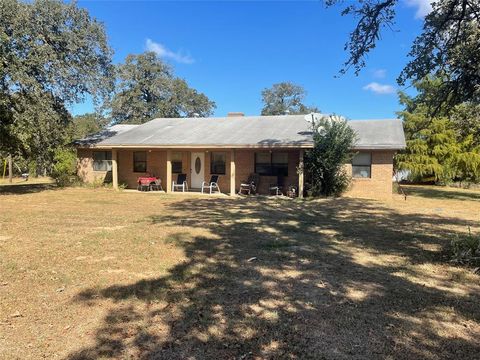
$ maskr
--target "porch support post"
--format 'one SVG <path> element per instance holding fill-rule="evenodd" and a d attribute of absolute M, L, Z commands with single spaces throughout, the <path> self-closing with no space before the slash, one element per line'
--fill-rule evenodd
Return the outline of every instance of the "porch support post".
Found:
<path fill-rule="evenodd" d="M 299 198 L 303 198 L 304 188 L 304 150 L 302 149 L 300 149 L 299 160 L 299 176 L 298 180 L 299 180 L 298 192 L 298 196 Z"/>
<path fill-rule="evenodd" d="M 236 176 L 235 159 L 235 150 L 233 149 L 231 150 L 230 159 L 230 196 L 234 196 L 236 193 L 235 174 Z"/>
<path fill-rule="evenodd" d="M 118 150 L 114 149 L 112 149 L 112 177 L 113 189 L 118 190 Z"/>
<path fill-rule="evenodd" d="M 166 192 L 169 193 L 171 192 L 172 188 L 172 162 L 171 160 L 172 156 L 172 152 L 171 150 L 167 150 L 166 170 Z"/>

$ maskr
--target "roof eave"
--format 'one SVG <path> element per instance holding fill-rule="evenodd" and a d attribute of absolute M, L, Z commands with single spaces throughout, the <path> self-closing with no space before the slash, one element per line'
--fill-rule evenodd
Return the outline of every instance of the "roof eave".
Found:
<path fill-rule="evenodd" d="M 402 150 L 406 148 L 406 146 L 404 145 L 362 145 L 358 146 L 358 145 L 354 147 L 353 146 L 353 150 Z"/>
<path fill-rule="evenodd" d="M 233 144 L 228 145 L 208 144 L 203 144 L 195 145 L 191 144 L 165 145 L 147 145 L 125 144 L 88 144 L 76 145 L 76 148 L 83 149 L 114 149 L 112 148 L 121 149 L 186 149 L 184 148 L 193 149 L 264 149 L 273 148 L 282 149 L 280 148 L 291 149 L 297 148 L 304 149 L 314 148 L 312 143 L 303 143 L 301 144 L 247 144 L 243 145 Z M 358 145 L 352 148 L 354 150 L 390 150 L 394 151 L 403 150 L 407 147 L 404 145 Z"/>
<path fill-rule="evenodd" d="M 168 144 L 159 145 L 129 144 L 100 144 L 89 146 L 89 148 L 109 149 L 113 148 L 136 149 L 180 149 L 184 148 L 199 149 L 239 149 L 262 148 L 313 148 L 313 144 L 309 143 L 302 143 L 298 144 L 174 144 L 176 145 Z"/>

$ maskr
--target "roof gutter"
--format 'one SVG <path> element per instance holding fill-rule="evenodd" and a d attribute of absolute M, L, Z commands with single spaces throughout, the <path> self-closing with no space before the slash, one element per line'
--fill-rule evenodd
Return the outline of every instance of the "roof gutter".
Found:
<path fill-rule="evenodd" d="M 313 148 L 313 144 L 304 143 L 302 144 L 270 144 L 264 145 L 260 144 L 254 145 L 193 145 L 127 145 L 120 144 L 104 145 L 83 145 L 75 146 L 79 149 L 273 149 L 309 149 Z M 352 147 L 352 150 L 385 150 L 396 151 L 405 149 L 406 145 L 374 145 L 370 146 L 366 145 Z"/>
<path fill-rule="evenodd" d="M 81 146 L 77 146 L 77 148 L 114 149 L 159 149 L 186 149 L 184 148 L 193 149 L 234 149 L 267 148 L 313 148 L 313 144 L 304 143 L 300 144 L 272 144 L 238 145 L 218 145 L 214 144 L 196 145 L 191 145 L 187 144 L 183 145 L 133 145 L 121 144 L 101 145 Z"/>

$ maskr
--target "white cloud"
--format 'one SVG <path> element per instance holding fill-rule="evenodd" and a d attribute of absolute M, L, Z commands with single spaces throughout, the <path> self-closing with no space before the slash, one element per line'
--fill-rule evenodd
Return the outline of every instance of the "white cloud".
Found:
<path fill-rule="evenodd" d="M 435 1 L 433 0 L 405 0 L 407 5 L 408 6 L 417 8 L 416 15 L 415 13 L 415 18 L 420 19 L 418 18 L 423 18 L 427 15 L 432 11 L 432 7 L 431 3 Z"/>
<path fill-rule="evenodd" d="M 376 69 L 374 70 L 373 71 L 373 77 L 375 78 L 382 79 L 386 77 L 386 75 L 387 71 L 384 69 Z"/>
<path fill-rule="evenodd" d="M 146 49 L 149 51 L 155 52 L 160 58 L 164 58 L 171 59 L 177 62 L 187 64 L 191 64 L 195 61 L 189 54 L 185 54 L 180 51 L 176 52 L 170 50 L 163 45 L 159 43 L 155 42 L 150 39 L 146 39 Z"/>
<path fill-rule="evenodd" d="M 364 90 L 371 91 L 377 94 L 390 94 L 395 93 L 395 89 L 393 86 L 385 84 L 380 84 L 376 82 L 372 82 L 363 87 Z"/>

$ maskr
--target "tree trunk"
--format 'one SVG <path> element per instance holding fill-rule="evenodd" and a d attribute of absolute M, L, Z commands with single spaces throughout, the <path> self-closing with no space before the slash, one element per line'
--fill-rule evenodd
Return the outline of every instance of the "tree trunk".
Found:
<path fill-rule="evenodd" d="M 8 157 L 9 176 L 9 183 L 12 183 L 13 181 L 13 163 L 11 154 L 9 154 Z"/>

